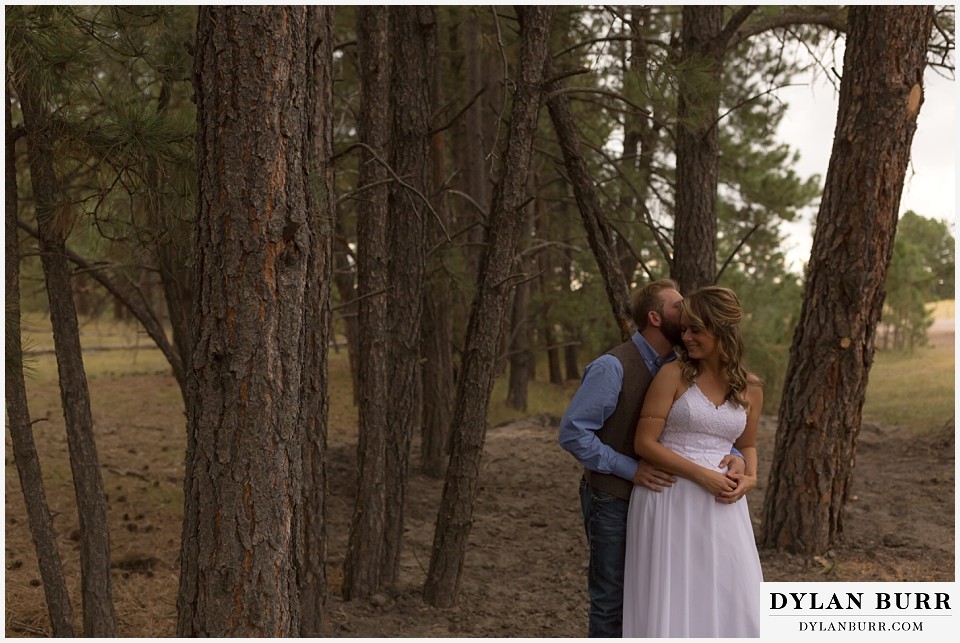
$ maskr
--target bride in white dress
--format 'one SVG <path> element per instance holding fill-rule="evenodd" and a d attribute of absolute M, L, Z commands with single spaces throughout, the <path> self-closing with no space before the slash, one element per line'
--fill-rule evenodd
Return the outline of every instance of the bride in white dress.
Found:
<path fill-rule="evenodd" d="M 742 314 L 738 298 L 730 289 L 709 286 L 692 294 L 680 305 L 683 346 L 678 349 L 681 358 L 662 367 L 647 392 L 635 440 L 636 453 L 656 467 L 679 476 L 675 484 L 657 492 L 635 485 L 630 501 L 627 523 L 623 637 L 759 637 L 762 573 L 744 493 L 756 485 L 757 463 L 755 440 L 762 400 L 761 382 L 741 366 L 742 348 L 739 326 Z M 743 454 L 747 468 L 743 475 L 728 475 L 718 465 L 733 444 Z"/>

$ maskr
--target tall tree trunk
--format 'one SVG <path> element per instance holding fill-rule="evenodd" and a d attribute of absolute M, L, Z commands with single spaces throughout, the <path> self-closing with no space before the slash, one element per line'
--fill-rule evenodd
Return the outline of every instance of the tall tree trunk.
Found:
<path fill-rule="evenodd" d="M 570 343 L 564 347 L 564 357 L 566 372 L 566 379 L 573 381 L 579 380 L 581 376 L 579 371 L 579 367 L 577 353 L 577 344 Z M 579 343 L 579 336 L 576 332 L 572 332 L 570 341 L 575 341 Z"/>
<path fill-rule="evenodd" d="M 682 293 L 689 293 L 700 287 L 713 284 L 716 278 L 716 205 L 718 178 L 719 145 L 716 121 L 719 111 L 723 48 L 718 46 L 724 11 L 723 5 L 688 5 L 683 7 L 681 35 L 682 63 L 688 71 L 679 77 L 678 120 L 676 135 L 676 167 L 674 253 L 671 275 L 677 282 Z"/>
<path fill-rule="evenodd" d="M 308 55 L 312 57 L 308 77 L 310 99 L 309 182 L 308 202 L 311 239 L 307 275 L 304 320 L 304 370 L 302 378 L 301 423 L 304 433 L 303 462 L 303 493 L 298 546 L 301 612 L 300 637 L 319 636 L 323 631 L 323 614 L 327 591 L 326 468 L 328 412 L 329 408 L 327 364 L 329 337 L 332 328 L 330 303 L 332 276 L 332 242 L 335 217 L 333 163 L 333 34 L 334 10 L 333 6 L 311 5 L 308 9 Z"/>
<path fill-rule="evenodd" d="M 850 11 L 835 137 L 808 268 L 801 317 L 793 340 L 785 382 L 768 491 L 764 503 L 762 544 L 803 553 L 822 553 L 837 541 L 843 530 L 843 508 L 850 487 L 867 380 L 873 358 L 875 334 L 884 299 L 884 284 L 892 253 L 902 187 L 923 94 L 922 79 L 933 14 L 931 6 L 853 6 Z"/>
<path fill-rule="evenodd" d="M 531 375 L 530 363 L 532 359 L 530 347 L 530 332 L 528 314 L 530 298 L 530 281 L 525 281 L 515 286 L 510 315 L 510 341 L 508 345 L 508 356 L 509 370 L 506 403 L 508 407 L 523 411 L 527 410 L 528 386 Z M 524 278 L 530 276 L 521 262 L 517 267 L 520 271 L 517 277 Z"/>
<path fill-rule="evenodd" d="M 380 590 L 382 574 L 383 538 L 386 509 L 385 467 L 386 429 L 390 415 L 387 366 L 388 352 L 387 199 L 387 185 L 375 185 L 387 179 L 387 171 L 374 157 L 385 158 L 390 133 L 389 108 L 389 84 L 390 62 L 387 8 L 377 6 L 359 6 L 357 12 L 357 31 L 360 80 L 359 139 L 365 146 L 361 155 L 359 187 L 376 186 L 365 190 L 365 207 L 358 212 L 357 226 L 358 312 L 359 343 L 358 362 L 358 476 L 356 500 L 345 562 L 343 594 L 346 600 L 366 596 Z"/>
<path fill-rule="evenodd" d="M 537 253 L 537 266 L 539 274 L 538 283 L 542 305 L 540 313 L 548 364 L 549 381 L 553 384 L 560 384 L 564 381 L 561 368 L 560 350 L 557 345 L 558 341 L 552 311 L 554 291 L 554 278 L 555 264 L 551 250 Z M 539 239 L 550 239 L 549 225 L 550 217 L 542 214 L 537 216 L 535 222 L 536 234 Z M 557 208 L 564 210 L 563 201 Z"/>
<path fill-rule="evenodd" d="M 305 304 L 311 239 L 307 200 L 309 103 L 307 9 L 303 7 L 249 6 L 221 8 L 204 6 L 199 10 L 194 78 L 198 113 L 198 185 L 196 226 L 197 298 L 194 311 L 196 329 L 190 379 L 191 410 L 188 431 L 178 628 L 178 636 L 297 636 L 300 631 L 300 599 L 296 565 L 304 441 L 301 413 Z M 270 42 L 270 48 L 250 48 L 253 42 Z"/>
<path fill-rule="evenodd" d="M 45 495 L 40 464 L 32 431 L 23 368 L 23 353 L 21 340 L 20 275 L 19 237 L 17 228 L 18 198 L 15 140 L 12 124 L 9 96 L 5 108 L 5 265 L 6 302 L 5 317 L 5 390 L 7 414 L 14 456 L 25 504 L 28 520 L 36 551 L 52 632 L 55 637 L 75 637 L 72 607 L 67 589 L 52 519 Z"/>
<path fill-rule="evenodd" d="M 154 250 L 173 338 L 173 344 L 179 363 L 172 363 L 185 405 L 187 401 L 187 384 L 185 374 L 189 368 L 193 327 L 191 313 L 193 294 L 194 271 L 189 260 L 192 243 L 189 223 L 174 215 L 165 215 L 165 197 L 160 179 L 161 169 L 159 162 L 151 162 L 149 179 L 151 188 L 150 213 L 151 224 L 159 230 L 156 246 Z M 158 96 L 156 109 L 159 114 L 166 112 L 169 107 L 171 92 L 168 79 L 163 78 Z"/>
<path fill-rule="evenodd" d="M 425 277 L 422 327 L 423 371 L 423 418 L 420 449 L 420 471 L 429 477 L 440 478 L 444 475 L 448 458 L 447 446 L 455 394 L 454 371 L 452 348 L 452 311 L 454 306 L 446 260 L 451 246 L 447 233 L 450 227 L 450 216 L 443 190 L 445 178 L 445 132 L 436 130 L 430 137 L 430 187 L 431 201 L 439 220 L 427 219 L 427 247 L 432 250 L 427 259 L 427 273 Z M 427 66 L 431 73 L 431 113 L 440 113 L 443 104 L 442 77 L 438 48 L 440 39 L 438 34 L 436 45 L 427 50 L 428 61 Z"/>
<path fill-rule="evenodd" d="M 179 358 L 180 367 L 172 366 L 175 374 L 180 371 L 178 379 L 182 395 L 186 403 L 187 384 L 184 374 L 189 372 L 189 359 L 192 352 L 193 326 L 192 320 L 193 286 L 195 279 L 194 270 L 187 259 L 192 243 L 188 222 L 179 220 L 170 220 L 165 223 L 167 233 L 157 245 L 155 252 L 173 338 L 173 348 Z"/>
<path fill-rule="evenodd" d="M 84 636 L 114 636 L 116 632 L 116 616 L 113 602 L 106 501 L 94 435 L 88 386 L 83 364 L 77 317 L 72 295 L 65 237 L 67 207 L 61 200 L 59 181 L 54 171 L 53 140 L 43 103 L 26 77 L 20 94 L 40 243 L 41 259 L 49 303 L 71 467 L 76 493 L 80 535 Z"/>
<path fill-rule="evenodd" d="M 492 388 L 498 338 L 511 286 L 509 276 L 523 220 L 521 209 L 542 92 L 543 71 L 548 49 L 549 24 L 555 8 L 543 6 L 517 7 L 521 37 L 521 52 L 502 175 L 495 192 L 487 234 L 487 249 L 468 328 L 463 372 L 459 383 L 453 426 L 459 429 L 453 433 L 451 458 L 445 481 L 424 596 L 427 603 L 437 606 L 450 606 L 457 600 L 467 542 L 472 521 L 473 506 L 478 491 L 481 459 L 486 426 L 486 413 Z"/>
<path fill-rule="evenodd" d="M 425 264 L 425 220 L 432 215 L 429 206 L 411 188 L 424 195 L 428 177 L 430 96 L 432 73 L 428 66 L 428 51 L 435 48 L 436 36 L 435 7 L 391 6 L 389 13 L 392 57 L 391 62 L 391 99 L 393 126 L 391 158 L 393 168 L 410 186 L 392 183 L 390 187 L 388 229 L 388 337 L 388 386 L 391 418 L 387 425 L 386 474 L 386 518 L 384 536 L 384 583 L 394 585 L 398 575 L 404 528 L 404 509 L 409 471 L 409 458 L 413 434 L 419 434 L 422 422 L 421 329 L 423 279 Z"/>
<path fill-rule="evenodd" d="M 629 115 L 630 130 L 635 140 L 635 147 L 630 147 L 630 161 L 631 174 L 636 175 L 636 188 L 639 193 L 631 204 L 635 211 L 643 212 L 648 233 L 660 248 L 668 266 L 672 258 L 660 232 L 654 225 L 648 210 L 648 200 L 651 193 L 651 179 L 654 174 L 654 164 L 657 147 L 657 132 L 660 126 L 647 114 L 635 114 Z M 650 65 L 650 54 L 643 36 L 656 26 L 651 27 L 653 14 L 650 6 L 631 6 L 630 37 L 631 55 L 627 65 L 627 73 L 632 74 L 645 75 L 649 73 Z M 653 113 L 652 101 L 644 97 L 642 105 Z M 625 276 L 629 285 L 632 275 L 624 268 Z M 638 262 L 634 261 L 632 265 L 634 271 Z M 648 236 L 645 232 L 642 239 Z"/>
<path fill-rule="evenodd" d="M 638 211 L 646 205 L 642 196 L 648 192 L 647 177 L 639 173 L 638 156 L 643 149 L 649 155 L 649 138 L 643 135 L 650 130 L 649 108 L 645 114 L 638 111 L 624 113 L 623 154 L 619 160 L 620 171 L 634 186 L 632 190 L 626 189 L 621 192 L 617 206 L 617 219 L 624 221 L 635 219 Z M 633 79 L 645 74 L 649 62 L 641 31 L 641 24 L 649 17 L 650 7 L 618 7 L 625 17 L 621 32 L 622 36 L 630 39 L 624 45 L 620 56 L 624 87 L 633 84 Z M 629 292 L 638 262 L 628 250 L 629 244 L 628 240 L 615 233 L 613 249 Z"/>
<path fill-rule="evenodd" d="M 622 338 L 626 340 L 634 333 L 635 326 L 630 313 L 630 303 L 628 287 L 615 253 L 613 233 L 605 218 L 597 191 L 582 153 L 579 136 L 567 97 L 561 93 L 562 87 L 558 81 L 549 83 L 547 103 L 551 120 L 559 141 L 568 175 L 571 182 L 587 235 L 589 244 L 600 269 L 606 293 Z"/>
<path fill-rule="evenodd" d="M 482 259 L 483 219 L 489 211 L 491 191 L 490 164 L 486 155 L 493 151 L 487 147 L 493 143 L 488 139 L 489 123 L 500 108 L 496 102 L 498 93 L 494 88 L 500 79 L 493 74 L 489 58 L 482 45 L 482 21 L 479 13 L 482 9 L 477 7 L 468 9 L 464 24 L 466 92 L 469 97 L 480 96 L 465 112 L 465 155 L 463 162 L 466 179 L 467 192 L 482 212 L 477 212 L 475 208 L 468 207 L 460 209 L 465 213 L 459 226 L 465 227 L 469 221 L 479 224 L 471 227 L 467 237 L 468 242 L 465 249 L 466 261 L 470 275 L 478 275 Z"/>
<path fill-rule="evenodd" d="M 524 209 L 524 220 L 521 238 L 526 237 L 528 242 L 520 241 L 515 266 L 520 281 L 514 289 L 510 320 L 510 340 L 508 344 L 509 368 L 508 388 L 506 402 L 510 408 L 527 411 L 529 383 L 534 374 L 533 367 L 532 338 L 533 330 L 529 312 L 536 258 L 529 255 L 527 247 L 534 234 L 534 204 L 528 204 Z M 528 172 L 528 188 L 532 194 L 536 194 L 535 169 Z"/>
<path fill-rule="evenodd" d="M 563 378 L 560 361 L 560 355 L 559 350 L 556 346 L 557 337 L 548 315 L 545 315 L 545 322 L 544 337 L 547 345 L 549 381 L 553 384 L 562 384 Z"/>

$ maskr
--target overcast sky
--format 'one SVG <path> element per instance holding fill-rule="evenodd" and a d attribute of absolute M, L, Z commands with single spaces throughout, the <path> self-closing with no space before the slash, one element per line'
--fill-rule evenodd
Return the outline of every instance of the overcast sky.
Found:
<path fill-rule="evenodd" d="M 956 90 L 955 83 L 928 69 L 925 79 L 925 100 L 921 108 L 912 148 L 911 164 L 908 170 L 901 200 L 900 213 L 912 210 L 921 216 L 947 221 L 956 237 L 956 178 L 955 155 Z M 800 152 L 801 158 L 794 168 L 802 178 L 819 173 L 822 189 L 832 147 L 838 100 L 837 90 L 827 82 L 822 73 L 812 82 L 797 78 L 794 82 L 807 84 L 780 89 L 777 93 L 788 109 L 779 131 L 780 138 Z M 804 214 L 804 220 L 793 224 L 783 224 L 788 246 L 787 256 L 792 266 L 797 270 L 808 260 L 812 235 L 812 222 L 816 215 L 816 208 L 811 208 Z"/>

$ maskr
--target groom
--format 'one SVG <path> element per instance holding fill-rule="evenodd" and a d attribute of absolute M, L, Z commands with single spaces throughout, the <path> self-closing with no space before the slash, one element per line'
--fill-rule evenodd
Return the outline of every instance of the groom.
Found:
<path fill-rule="evenodd" d="M 633 448 L 634 435 L 646 391 L 660 367 L 676 358 L 673 346 L 680 344 L 679 306 L 682 299 L 675 281 L 665 279 L 652 282 L 632 295 L 631 308 L 638 330 L 630 339 L 586 366 L 581 383 L 560 423 L 559 442 L 585 469 L 580 485 L 580 496 L 586 534 L 590 549 L 588 579 L 590 603 L 588 636 L 593 637 L 622 637 L 623 590 L 628 502 L 634 485 L 641 485 L 657 492 L 672 485 L 676 478 L 637 458 Z M 743 459 L 729 454 L 720 465 L 730 467 L 730 473 L 743 472 Z"/>

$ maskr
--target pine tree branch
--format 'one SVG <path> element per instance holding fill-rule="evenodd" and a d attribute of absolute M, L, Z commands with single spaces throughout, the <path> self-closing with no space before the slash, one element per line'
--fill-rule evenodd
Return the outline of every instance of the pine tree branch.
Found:
<path fill-rule="evenodd" d="M 725 51 L 734 35 L 754 11 L 758 7 L 749 5 L 742 7 L 735 13 L 724 27 L 715 42 L 716 51 L 721 52 Z"/>
<path fill-rule="evenodd" d="M 473 97 L 468 101 L 466 105 L 453 116 L 447 123 L 440 127 L 432 129 L 427 135 L 433 135 L 444 131 L 450 128 L 479 98 L 486 90 L 486 86 L 477 91 Z M 440 111 L 444 111 L 446 107 L 445 105 Z M 431 116 L 431 122 L 435 116 Z"/>
<path fill-rule="evenodd" d="M 808 25 L 826 27 L 840 33 L 846 33 L 846 21 L 840 17 L 841 8 L 834 11 L 812 14 L 801 12 L 788 12 L 780 15 L 763 18 L 748 24 L 744 24 L 732 35 L 728 44 L 728 48 L 733 48 L 751 37 L 765 32 L 788 27 Z"/>
<path fill-rule="evenodd" d="M 592 72 L 593 70 L 586 68 L 581 68 L 577 69 L 574 69 L 563 72 L 544 81 L 544 86 L 550 86 L 569 77 Z"/>
<path fill-rule="evenodd" d="M 754 225 L 740 241 L 736 247 L 724 262 L 717 274 L 716 280 L 718 283 L 725 270 L 748 240 L 761 226 L 759 223 Z"/>
<path fill-rule="evenodd" d="M 604 95 L 612 97 L 629 105 L 636 111 L 648 116 L 652 116 L 651 112 L 647 109 L 638 105 L 623 95 L 615 91 L 598 88 L 588 87 L 575 87 L 566 87 L 557 89 L 551 92 L 544 97 L 544 103 L 548 103 L 552 99 L 559 96 L 576 93 L 583 93 Z"/>

